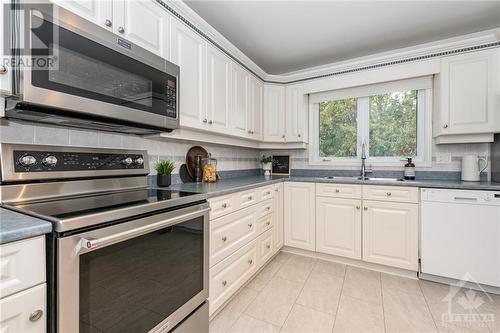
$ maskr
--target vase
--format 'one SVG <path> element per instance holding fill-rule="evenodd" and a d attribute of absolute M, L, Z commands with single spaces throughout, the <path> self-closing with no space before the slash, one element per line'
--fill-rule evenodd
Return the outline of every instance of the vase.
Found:
<path fill-rule="evenodd" d="M 271 174 L 272 167 L 272 163 L 262 163 L 262 168 L 264 171 L 264 175 L 266 176 L 270 176 Z"/>
<path fill-rule="evenodd" d="M 167 174 L 158 174 L 157 177 L 157 183 L 158 187 L 167 187 L 171 185 L 171 174 L 165 175 Z"/>

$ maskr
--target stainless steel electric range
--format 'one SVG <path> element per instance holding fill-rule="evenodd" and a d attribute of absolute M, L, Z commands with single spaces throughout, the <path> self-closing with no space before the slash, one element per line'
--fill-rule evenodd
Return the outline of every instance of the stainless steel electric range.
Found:
<path fill-rule="evenodd" d="M 53 222 L 54 231 L 47 238 L 47 279 L 49 283 L 48 303 L 49 317 L 48 331 L 61 333 L 76 332 L 183 332 L 187 330 L 198 332 L 208 332 L 208 206 L 205 195 L 193 193 L 148 188 L 149 163 L 146 151 L 119 150 L 28 145 L 1 144 L 1 198 L 3 207 Z"/>

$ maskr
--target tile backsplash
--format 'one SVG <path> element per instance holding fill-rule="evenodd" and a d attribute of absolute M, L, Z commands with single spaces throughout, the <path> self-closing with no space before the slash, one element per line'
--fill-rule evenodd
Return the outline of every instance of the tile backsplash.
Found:
<path fill-rule="evenodd" d="M 222 171 L 260 169 L 259 156 L 259 151 L 255 149 L 249 149 L 238 147 L 232 147 L 220 145 L 173 140 L 160 139 L 155 137 L 144 137 L 106 132 L 95 131 L 43 125 L 0 119 L 0 140 L 4 143 L 19 143 L 49 145 L 90 147 L 125 149 L 142 149 L 148 151 L 150 163 L 151 175 L 157 174 L 152 166 L 160 159 L 170 159 L 174 161 L 177 167 L 174 173 L 178 173 L 178 168 L 184 163 L 186 154 L 189 148 L 196 145 L 202 146 L 218 160 L 218 170 Z"/>

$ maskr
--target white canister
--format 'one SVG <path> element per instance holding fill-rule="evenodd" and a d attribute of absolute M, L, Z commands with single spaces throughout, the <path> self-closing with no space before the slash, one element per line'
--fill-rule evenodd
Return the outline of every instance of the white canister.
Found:
<path fill-rule="evenodd" d="M 465 155 L 462 159 L 462 168 L 461 179 L 464 181 L 480 181 L 480 174 L 487 168 L 488 164 L 487 159 L 483 158 L 476 155 Z M 481 160 L 484 164 L 483 168 L 480 167 Z"/>

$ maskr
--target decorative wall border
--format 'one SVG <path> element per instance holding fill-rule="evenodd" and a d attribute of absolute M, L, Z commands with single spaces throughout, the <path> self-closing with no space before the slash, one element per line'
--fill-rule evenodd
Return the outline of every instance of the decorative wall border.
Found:
<path fill-rule="evenodd" d="M 185 24 L 216 47 L 225 54 L 265 83 L 278 84 L 283 85 L 330 77 L 379 68 L 406 63 L 439 57 L 452 55 L 470 52 L 488 48 L 500 47 L 500 41 L 490 43 L 444 51 L 423 55 L 385 62 L 338 71 L 326 74 L 317 75 L 305 78 L 284 82 L 272 81 L 268 81 L 264 79 L 243 63 L 223 47 L 171 7 L 161 0 L 154 0 L 159 4 Z"/>

